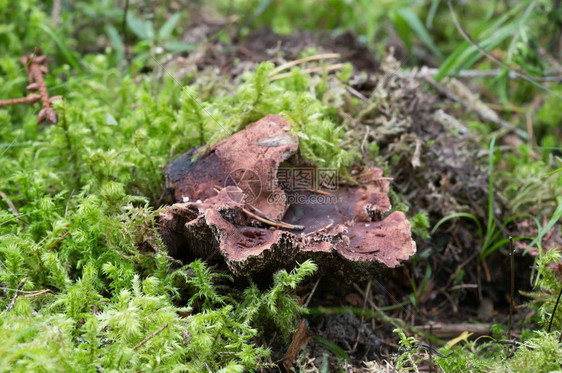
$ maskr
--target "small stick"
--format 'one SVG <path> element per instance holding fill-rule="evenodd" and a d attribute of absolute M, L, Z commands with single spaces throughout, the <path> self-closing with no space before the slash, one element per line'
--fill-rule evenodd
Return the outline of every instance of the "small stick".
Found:
<path fill-rule="evenodd" d="M 433 352 L 434 348 L 433 347 L 433 343 L 431 339 L 429 341 L 429 369 L 430 373 L 433 373 L 433 365 L 434 367 L 433 358 Z M 431 320 L 429 328 L 430 328 L 429 334 L 432 335 L 433 333 L 433 323 Z"/>
<path fill-rule="evenodd" d="M 492 281 L 490 273 L 486 262 L 484 258 L 481 258 L 482 266 L 483 267 L 486 279 L 487 282 L 490 283 Z"/>
<path fill-rule="evenodd" d="M 493 344 L 509 345 L 518 346 L 522 346 L 531 350 L 536 349 L 536 347 L 531 345 L 525 344 L 521 342 L 513 340 L 500 340 L 496 341 L 491 341 L 488 343 Z"/>
<path fill-rule="evenodd" d="M 368 156 L 366 153 L 365 148 L 368 138 L 370 131 L 370 126 L 365 126 L 366 128 L 365 134 L 361 143 L 360 148 L 362 153 L 365 158 L 365 160 Z"/>
<path fill-rule="evenodd" d="M 334 195 L 330 193 L 319 189 L 307 188 L 304 189 L 307 191 L 309 191 L 316 194 L 324 195 L 328 196 L 332 196 Z"/>
<path fill-rule="evenodd" d="M 478 289 L 479 285 L 477 284 L 458 284 L 460 285 L 456 285 L 449 288 L 450 291 L 465 289 Z"/>
<path fill-rule="evenodd" d="M 365 102 L 367 102 L 370 100 L 362 94 L 361 93 L 350 86 L 346 86 L 346 90 L 352 94 L 353 95 Z"/>
<path fill-rule="evenodd" d="M 356 351 L 361 335 L 361 331 L 364 323 L 364 312 L 363 312 L 361 314 L 360 322 L 357 334 L 357 336 L 351 351 L 354 352 Z M 371 291 L 371 286 L 372 282 L 373 281 L 369 280 L 366 287 L 365 291 L 363 295 L 364 297 L 363 301 L 362 310 L 364 311 L 366 308 L 367 304 Z M 354 284 L 355 285 L 358 287 L 358 285 Z"/>
<path fill-rule="evenodd" d="M 514 278 L 514 252 L 512 236 L 509 236 L 510 246 L 510 297 L 508 327 L 508 339 L 510 340 L 512 336 L 512 322 L 514 303 L 514 283 L 515 279 Z"/>
<path fill-rule="evenodd" d="M 209 366 L 205 361 L 204 364 L 208 372 L 212 373 L 212 371 Z"/>
<path fill-rule="evenodd" d="M 439 92 L 451 100 L 459 103 L 468 111 L 473 111 L 482 119 L 493 123 L 499 126 L 515 133 L 520 137 L 527 140 L 527 133 L 518 128 L 512 124 L 500 118 L 496 118 L 483 110 L 477 108 L 469 102 L 435 81 L 431 75 L 427 73 L 427 68 L 423 67 L 420 72 L 423 80 L 435 88 Z"/>
<path fill-rule="evenodd" d="M 304 237 L 307 237 L 316 234 L 320 232 L 325 231 L 332 227 L 334 223 L 333 224 L 333 220 L 332 222 L 328 224 L 328 225 L 321 228 L 315 231 L 310 232 L 304 235 Z"/>
<path fill-rule="evenodd" d="M 267 219 L 275 222 L 279 222 L 279 220 L 278 219 L 274 219 L 269 216 L 259 209 L 252 205 L 248 204 L 248 206 L 252 208 L 253 210 L 262 215 L 262 217 L 266 218 Z"/>
<path fill-rule="evenodd" d="M 320 72 L 327 72 L 331 71 L 338 70 L 344 67 L 344 63 L 338 63 L 340 64 L 335 64 L 330 66 L 324 67 L 323 66 L 306 69 L 301 70 L 301 73 L 306 74 L 308 74 Z M 270 76 L 270 82 L 292 76 L 292 72 L 287 72 L 289 73 L 284 73 L 272 76 Z"/>
<path fill-rule="evenodd" d="M 454 351 L 446 355 L 444 355 L 440 353 L 434 348 L 428 345 L 424 344 L 414 344 L 411 348 L 401 349 L 400 348 L 399 352 L 407 352 L 409 351 L 423 349 L 427 351 L 431 350 L 435 355 L 444 358 L 448 358 L 454 354 Z"/>
<path fill-rule="evenodd" d="M 28 294 L 24 295 L 25 298 L 31 298 L 39 295 L 44 294 L 51 291 L 49 290 L 51 289 L 44 289 L 39 291 L 38 291 Z"/>
<path fill-rule="evenodd" d="M 461 265 L 457 267 L 456 271 L 451 275 L 448 281 L 447 286 L 448 287 L 456 277 L 462 268 L 468 264 L 471 261 L 479 254 L 479 251 L 475 251 L 471 256 L 464 261 Z M 457 246 L 461 249 L 462 249 L 462 247 L 458 241 L 458 239 L 455 234 L 453 236 L 457 242 Z M 449 290 L 453 290 L 452 288 Z"/>
<path fill-rule="evenodd" d="M 10 311 L 14 306 L 17 299 L 19 295 L 20 291 L 26 282 L 27 281 L 27 277 L 24 277 L 20 282 L 10 303 L 5 310 L 6 313 Z"/>
<path fill-rule="evenodd" d="M 0 100 L 0 107 L 17 104 L 28 104 L 33 103 L 41 99 L 40 94 L 32 93 L 24 97 L 4 100 Z"/>
<path fill-rule="evenodd" d="M 8 206 L 14 215 L 16 215 L 16 217 L 20 214 L 17 209 L 13 203 L 9 198 L 4 192 L 0 191 L 0 197 L 2 197 L 6 202 Z"/>
<path fill-rule="evenodd" d="M 54 0 L 52 4 L 51 21 L 54 28 L 57 28 L 60 19 L 61 9 L 61 0 Z"/>
<path fill-rule="evenodd" d="M 38 124 L 46 120 L 55 125 L 58 121 L 56 113 L 52 107 L 51 107 L 49 95 L 44 81 L 43 74 L 48 72 L 47 67 L 43 65 L 46 59 L 46 55 L 38 56 L 31 54 L 32 55 L 22 57 L 20 61 L 26 68 L 30 83 L 27 89 L 38 90 L 44 108 L 38 113 Z"/>
<path fill-rule="evenodd" d="M 320 279 L 320 277 L 315 283 L 307 299 L 303 305 L 304 308 L 307 308 L 316 290 L 318 285 L 319 285 Z"/>
<path fill-rule="evenodd" d="M 241 210 L 249 216 L 259 221 L 272 226 L 294 230 L 304 230 L 304 226 L 294 225 L 280 221 L 276 221 L 265 214 L 258 209 L 251 205 L 248 205 L 259 213 L 266 217 L 261 217 L 253 213 L 247 209 L 243 207 Z M 218 193 L 223 189 L 218 186 L 214 186 L 214 190 Z"/>
<path fill-rule="evenodd" d="M 448 339 L 456 337 L 464 331 L 469 332 L 477 336 L 481 336 L 488 335 L 492 333 L 492 324 L 476 324 L 464 323 L 452 324 L 432 323 L 431 326 L 431 335 L 437 338 Z M 430 325 L 415 325 L 414 327 L 425 332 L 430 332 Z"/>
<path fill-rule="evenodd" d="M 266 224 L 267 224 L 281 228 L 284 228 L 294 230 L 304 230 L 304 226 L 298 225 L 293 225 L 288 223 L 280 222 L 275 222 L 265 218 L 263 218 L 251 212 L 245 208 L 242 208 L 242 211 L 251 217 L 257 220 Z"/>
<path fill-rule="evenodd" d="M 327 54 L 322 54 L 306 57 L 282 64 L 270 71 L 269 75 L 272 76 L 279 72 L 287 69 L 302 63 L 318 60 L 337 58 L 341 55 L 337 53 L 325 53 Z"/>
<path fill-rule="evenodd" d="M 58 244 L 66 237 L 71 233 L 68 231 L 67 231 L 48 249 L 51 251 L 53 251 Z"/>
<path fill-rule="evenodd" d="M 551 331 L 552 326 L 554 318 L 555 313 L 558 307 L 562 294 L 562 287 L 558 295 L 555 305 L 553 309 L 549 323 L 549 326 L 547 332 L 550 333 Z"/>
<path fill-rule="evenodd" d="M 449 302 L 450 302 L 453 309 L 453 312 L 456 313 L 458 312 L 458 308 L 455 302 L 451 296 L 448 292 L 442 289 L 437 290 L 446 297 Z"/>
<path fill-rule="evenodd" d="M 168 323 L 164 323 L 162 327 L 161 327 L 150 335 L 144 339 L 132 348 L 133 350 L 137 350 L 139 348 L 147 342 L 152 339 L 161 332 L 167 327 L 168 327 Z"/>
<path fill-rule="evenodd" d="M 182 335 L 183 339 L 182 343 L 184 346 L 187 345 L 188 341 L 190 338 L 190 333 L 185 329 L 182 330 Z"/>

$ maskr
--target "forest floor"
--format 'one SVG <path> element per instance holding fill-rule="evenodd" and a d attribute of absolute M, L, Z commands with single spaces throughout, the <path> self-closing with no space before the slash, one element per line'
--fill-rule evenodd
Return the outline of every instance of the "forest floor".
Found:
<path fill-rule="evenodd" d="M 267 25 L 270 8 L 249 18 L 211 15 L 206 6 L 189 5 L 189 22 L 180 29 L 174 3 L 153 13 L 165 22 L 155 33 L 146 9 L 134 5 L 128 18 L 110 6 L 77 4 L 91 19 L 79 28 L 71 10 L 63 10 L 59 31 L 46 27 L 47 14 L 33 1 L 27 2 L 38 18 L 29 17 L 25 6 L 0 5 L 3 15 L 14 13 L 14 32 L 3 41 L 8 52 L 0 61 L 1 100 L 25 96 L 28 74 L 17 59 L 32 52 L 47 55 L 43 84 L 52 96 L 64 96 L 51 104 L 57 116 L 51 125 L 35 123 L 36 118 L 50 120 L 47 102 L 38 96 L 29 104 L 0 107 L 1 176 L 0 189 L 0 277 L 2 305 L 0 362 L 17 369 L 98 369 L 205 371 L 321 371 L 370 372 L 398 370 L 478 371 L 529 368 L 538 361 L 545 372 L 562 363 L 555 301 L 559 292 L 562 201 L 561 145 L 560 80 L 545 80 L 543 89 L 522 81 L 520 69 L 493 65 L 482 55 L 478 68 L 445 78 L 431 46 L 414 50 L 402 33 L 391 33 L 381 48 L 367 44 L 355 31 L 297 30 L 280 34 Z M 169 249 L 159 240 L 159 216 L 175 201 L 164 166 L 189 149 L 210 146 L 228 137 L 222 129 L 235 131 L 269 114 L 279 114 L 294 124 L 303 157 L 320 167 L 336 168 L 346 182 L 368 167 L 380 167 L 389 181 L 392 210 L 405 213 L 418 251 L 402 266 L 368 276 L 350 274 L 346 280 L 295 262 L 284 274 L 261 272 L 254 277 L 232 275 L 222 259 L 207 257 L 204 263 L 185 247 Z M 466 59 L 478 56 L 479 49 L 465 41 Z M 520 96 L 500 97 L 502 84 Z M 105 30 L 103 39 L 88 33 L 90 29 Z M 60 342 L 40 343 L 61 332 Z M 112 19 L 101 29 L 95 17 Z M 562 74 L 555 58 L 550 71 Z M 15 42 L 19 27 L 29 29 Z"/>

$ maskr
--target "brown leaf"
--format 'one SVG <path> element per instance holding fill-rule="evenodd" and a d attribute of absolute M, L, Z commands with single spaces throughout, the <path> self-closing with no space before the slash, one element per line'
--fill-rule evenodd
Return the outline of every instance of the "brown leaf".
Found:
<path fill-rule="evenodd" d="M 286 353 L 283 361 L 283 365 L 287 372 L 291 372 L 295 365 L 294 365 L 299 353 L 308 343 L 313 336 L 314 335 L 309 334 L 309 330 L 307 326 L 307 322 L 303 319 L 299 324 L 295 333 L 294 333 L 292 341 Z"/>

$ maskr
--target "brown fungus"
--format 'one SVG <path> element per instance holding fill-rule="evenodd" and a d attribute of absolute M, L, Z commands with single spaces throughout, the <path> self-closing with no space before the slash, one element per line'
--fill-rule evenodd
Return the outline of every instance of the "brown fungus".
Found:
<path fill-rule="evenodd" d="M 211 147 L 201 156 L 194 161 L 195 150 L 188 152 L 166 166 L 165 172 L 178 202 L 160 213 L 162 238 L 173 256 L 215 258 L 222 259 L 236 276 L 264 272 L 292 266 L 295 262 L 311 258 L 318 264 L 322 272 L 346 278 L 355 278 L 398 266 L 416 253 L 416 246 L 411 236 L 410 225 L 403 212 L 390 213 L 391 205 L 387 195 L 389 183 L 378 168 L 368 168 L 355 177 L 357 184 L 345 185 L 332 181 L 326 190 L 326 179 L 317 176 L 322 170 L 310 165 L 302 166 L 303 162 L 298 157 L 298 140 L 290 131 L 290 124 L 280 116 L 268 115 L 239 132 Z M 307 174 L 316 182 L 312 185 L 302 184 Z M 286 173 L 292 174 L 289 184 Z"/>

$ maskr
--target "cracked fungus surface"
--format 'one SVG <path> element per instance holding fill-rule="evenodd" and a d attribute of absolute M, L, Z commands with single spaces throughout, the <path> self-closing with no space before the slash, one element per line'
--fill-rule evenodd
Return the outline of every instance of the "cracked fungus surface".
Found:
<path fill-rule="evenodd" d="M 168 165 L 165 171 L 175 191 L 176 200 L 193 202 L 176 203 L 159 214 L 162 225 L 161 233 L 172 254 L 181 257 L 182 251 L 197 256 L 221 258 L 235 275 L 242 275 L 293 266 L 295 262 L 310 258 L 316 261 L 321 269 L 330 274 L 344 273 L 351 278 L 398 266 L 416 252 L 416 246 L 411 236 L 410 223 L 402 212 L 390 213 L 391 205 L 388 197 L 389 183 L 379 168 L 368 168 L 361 171 L 352 182 L 341 183 L 332 189 L 286 188 L 278 180 L 280 164 L 286 167 L 298 167 L 304 164 L 315 171 L 315 166 L 307 163 L 298 155 L 298 140 L 290 133 L 290 124 L 280 116 L 269 115 L 210 148 L 195 160 L 196 150 L 190 151 Z"/>

